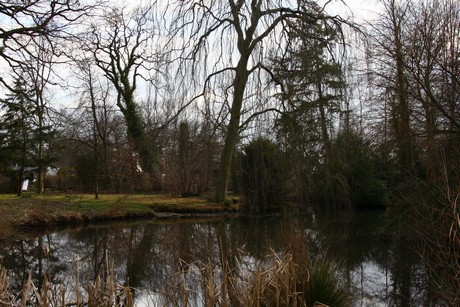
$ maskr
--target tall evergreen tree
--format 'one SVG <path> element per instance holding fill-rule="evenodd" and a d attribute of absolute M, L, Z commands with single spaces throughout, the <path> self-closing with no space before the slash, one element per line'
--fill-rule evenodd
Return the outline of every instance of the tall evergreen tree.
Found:
<path fill-rule="evenodd" d="M 15 181 L 15 187 L 16 191 L 20 196 L 22 187 L 22 183 L 25 177 L 25 173 L 28 169 L 31 174 L 44 174 L 47 168 L 55 159 L 52 154 L 57 132 L 55 128 L 46 122 L 44 115 L 44 110 L 42 104 L 37 104 L 37 98 L 35 89 L 29 89 L 23 78 L 16 78 L 14 85 L 14 90 L 4 99 L 0 100 L 0 106 L 4 111 L 0 125 L 1 170 L 8 176 Z M 43 177 L 39 182 L 38 191 L 43 193 Z"/>
<path fill-rule="evenodd" d="M 286 111 L 277 124 L 287 138 L 298 138 L 299 134 L 303 138 L 299 142 L 312 144 L 316 149 L 321 148 L 321 154 L 325 159 L 330 155 L 331 147 L 331 117 L 341 111 L 340 102 L 342 98 L 342 91 L 344 84 L 342 77 L 342 68 L 334 53 L 340 41 L 340 33 L 338 28 L 327 23 L 306 24 L 305 20 L 298 20 L 297 22 L 290 24 L 289 41 L 285 56 L 273 59 L 277 79 L 283 86 L 284 91 L 280 98 L 286 103 Z M 294 147 L 300 144 L 295 141 Z M 297 130 L 294 125 L 298 125 Z"/>
<path fill-rule="evenodd" d="M 285 147 L 287 154 L 295 165 L 291 165 L 291 172 L 290 194 L 296 196 L 301 201 L 306 201 L 307 192 L 314 184 L 313 174 L 320 164 L 331 159 L 332 149 L 333 119 L 340 114 L 341 110 L 342 91 L 344 84 L 341 64 L 337 58 L 340 54 L 336 54 L 337 47 L 341 45 L 341 33 L 337 25 L 324 22 L 309 24 L 302 19 L 289 24 L 289 39 L 285 55 L 272 58 L 276 80 L 282 86 L 282 93 L 278 96 L 283 103 L 284 111 L 276 122 L 277 131 L 279 140 Z"/>
<path fill-rule="evenodd" d="M 22 190 L 22 184 L 25 178 L 25 173 L 27 169 L 32 169 L 35 165 L 37 139 L 34 136 L 34 105 L 32 101 L 31 94 L 25 87 L 23 80 L 19 78 L 15 80 L 14 87 L 15 92 L 10 94 L 4 99 L 0 100 L 1 107 L 4 113 L 0 122 L 0 167 L 2 172 L 13 180 L 16 192 L 20 197 Z"/>

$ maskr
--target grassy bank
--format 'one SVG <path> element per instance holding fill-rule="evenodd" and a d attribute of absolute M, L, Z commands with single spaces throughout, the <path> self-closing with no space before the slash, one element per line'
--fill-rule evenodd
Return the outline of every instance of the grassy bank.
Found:
<path fill-rule="evenodd" d="M 0 239 L 19 231 L 32 231 L 60 225 L 76 225 L 100 221 L 140 218 L 148 218 L 158 216 L 212 214 L 234 213 L 238 211 L 238 204 L 220 205 L 210 202 L 204 197 L 177 198 L 159 194 L 146 195 L 126 194 L 120 194 L 100 195 L 99 199 L 95 199 L 94 195 L 82 194 L 48 194 L 44 195 L 26 194 L 22 197 L 6 194 L 0 194 Z"/>

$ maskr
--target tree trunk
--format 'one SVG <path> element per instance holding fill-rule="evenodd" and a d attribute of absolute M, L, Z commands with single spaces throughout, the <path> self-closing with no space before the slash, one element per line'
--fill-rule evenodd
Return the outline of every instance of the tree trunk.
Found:
<path fill-rule="evenodd" d="M 330 159 L 331 148 L 331 144 L 329 136 L 327 127 L 327 123 L 326 112 L 325 107 L 327 103 L 326 99 L 323 94 L 322 86 L 320 82 L 317 83 L 318 91 L 318 95 L 319 95 L 318 99 L 320 115 L 320 123 L 322 136 L 321 136 L 325 151 L 325 156 L 327 161 L 328 160 Z"/>
<path fill-rule="evenodd" d="M 19 171 L 18 175 L 17 184 L 17 196 L 19 196 L 19 198 L 22 194 L 22 188 L 24 177 L 24 164 L 22 164 Z"/>
<path fill-rule="evenodd" d="M 191 190 L 189 186 L 189 176 L 188 166 L 189 148 L 189 144 L 190 134 L 188 122 L 184 122 L 179 125 L 179 163 L 180 185 L 180 192 L 182 196 L 190 194 Z"/>
<path fill-rule="evenodd" d="M 407 84 L 404 72 L 404 67 L 402 45 L 398 34 L 397 33 L 396 48 L 397 81 L 397 109 L 396 113 L 397 119 L 396 130 L 399 146 L 401 167 L 411 172 L 414 168 L 414 159 L 412 135 L 410 125 L 410 112 L 408 103 Z"/>
<path fill-rule="evenodd" d="M 403 169 L 412 173 L 414 170 L 414 152 L 411 128 L 410 127 L 410 115 L 408 93 L 408 87 L 405 72 L 404 54 L 402 38 L 401 16 L 397 16 L 397 9 L 393 0 L 390 5 L 393 30 L 394 58 L 396 66 L 396 84 L 395 89 L 396 99 L 393 112 L 394 116 L 393 121 L 393 126 L 398 146 L 399 154 L 399 161 L 402 168 Z"/>
<path fill-rule="evenodd" d="M 225 202 L 231 166 L 234 149 L 237 143 L 239 134 L 239 123 L 246 85 L 249 75 L 247 68 L 248 59 L 249 55 L 242 55 L 238 63 L 233 86 L 234 92 L 233 100 L 231 110 L 231 115 L 223 151 L 221 157 L 221 158 L 218 182 L 215 199 L 217 203 Z"/>
<path fill-rule="evenodd" d="M 91 103 L 91 109 L 93 120 L 93 147 L 95 163 L 95 176 L 94 181 L 95 179 L 94 187 L 95 199 L 99 199 L 99 169 L 100 171 L 99 162 L 99 135 L 101 135 L 101 131 L 99 125 L 97 114 L 96 99 L 92 82 L 92 77 L 93 76 L 89 75 L 89 87 Z"/>
<path fill-rule="evenodd" d="M 40 194 L 43 194 L 45 189 L 44 184 L 44 166 L 43 159 L 44 155 L 43 151 L 43 141 L 41 137 L 39 141 L 38 156 L 38 191 L 36 191 Z M 43 125 L 41 116 L 40 115 L 39 122 L 39 132 L 42 136 L 43 134 Z"/>
<path fill-rule="evenodd" d="M 44 141 L 45 137 L 44 126 L 44 119 L 45 107 L 43 99 L 43 91 L 39 90 L 37 93 L 37 100 L 36 105 L 38 110 L 37 114 L 38 118 L 38 138 L 39 140 L 37 157 L 38 163 L 38 189 L 36 193 L 43 194 L 45 190 L 44 181 L 45 174 L 44 155 Z"/>
<path fill-rule="evenodd" d="M 21 150 L 21 163 L 18 175 L 17 184 L 17 196 L 21 196 L 22 194 L 22 187 L 24 179 L 25 163 L 26 163 L 27 145 L 26 143 L 27 139 L 27 131 L 25 126 L 24 124 L 25 118 L 23 115 L 22 120 L 22 125 L 21 130 L 22 128 L 22 134 L 23 142 Z"/>

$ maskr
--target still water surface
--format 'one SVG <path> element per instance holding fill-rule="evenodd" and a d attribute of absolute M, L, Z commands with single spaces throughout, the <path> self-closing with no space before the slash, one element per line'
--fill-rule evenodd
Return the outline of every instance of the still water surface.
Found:
<path fill-rule="evenodd" d="M 171 285 L 171 279 L 179 272 L 187 271 L 195 264 L 221 263 L 221 259 L 226 258 L 236 263 L 255 262 L 264 258 L 272 251 L 279 252 L 287 250 L 294 245 L 305 244 L 311 258 L 326 254 L 341 263 L 345 272 L 344 282 L 355 292 L 355 306 L 415 306 L 427 304 L 424 286 L 426 282 L 423 268 L 413 247 L 415 243 L 391 229 L 383 212 L 347 212 L 320 214 L 308 213 L 272 216 L 257 219 L 241 218 L 207 218 L 154 220 L 132 223 L 113 224 L 54 232 L 32 238 L 13 239 L 0 245 L 0 263 L 9 270 L 12 288 L 18 291 L 31 271 L 38 286 L 44 273 L 54 283 L 72 287 L 75 275 L 90 277 L 99 272 L 107 260 L 113 264 L 119 281 L 137 289 L 136 298 L 138 305 L 155 305 L 155 293 L 166 293 L 165 285 Z M 200 283 L 189 279 L 189 288 L 199 294 Z M 192 273 L 188 278 L 193 279 Z"/>

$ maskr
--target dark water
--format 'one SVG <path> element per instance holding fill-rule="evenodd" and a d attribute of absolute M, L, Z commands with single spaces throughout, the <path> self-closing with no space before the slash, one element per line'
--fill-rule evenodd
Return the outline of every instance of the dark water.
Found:
<path fill-rule="evenodd" d="M 425 289 L 426 280 L 423 267 L 414 249 L 416 242 L 394 230 L 387 221 L 384 212 L 348 212 L 324 214 L 313 214 L 312 212 L 287 216 L 274 216 L 256 219 L 242 218 L 221 219 L 214 218 L 154 220 L 138 223 L 114 224 L 55 232 L 28 239 L 13 239 L 0 245 L 0 263 L 9 270 L 12 288 L 18 292 L 31 271 L 38 286 L 44 273 L 53 283 L 73 287 L 75 276 L 85 276 L 90 278 L 101 271 L 107 260 L 113 264 L 118 280 L 137 289 L 136 298 L 138 305 L 155 305 L 155 293 L 164 293 L 166 287 L 179 272 L 190 270 L 191 265 L 199 263 L 214 263 L 217 269 L 224 258 L 234 263 L 254 262 L 263 258 L 272 251 L 278 252 L 300 245 L 305 245 L 311 258 L 326 254 L 341 263 L 345 272 L 344 282 L 355 291 L 355 306 L 416 306 L 432 304 Z M 199 293 L 199 282 L 191 281 L 189 287 Z"/>

